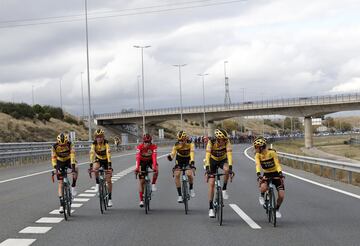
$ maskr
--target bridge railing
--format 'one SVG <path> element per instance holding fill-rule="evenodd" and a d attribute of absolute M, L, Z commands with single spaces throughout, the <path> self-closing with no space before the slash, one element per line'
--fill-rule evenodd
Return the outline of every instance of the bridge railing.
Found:
<path fill-rule="evenodd" d="M 355 163 L 351 163 L 339 161 L 335 161 L 326 159 L 312 157 L 295 155 L 281 152 L 278 152 L 279 157 L 283 163 L 285 163 L 288 165 L 315 173 L 317 173 L 321 176 L 324 176 L 326 169 L 331 170 L 331 176 L 334 180 L 337 179 L 337 170 L 339 170 L 347 172 L 347 182 L 351 184 L 353 183 L 353 173 L 360 174 L 360 164 Z"/>
<path fill-rule="evenodd" d="M 351 94 L 343 94 L 331 95 L 319 96 L 305 97 L 289 98 L 269 100 L 253 101 L 244 102 L 240 103 L 235 103 L 227 105 L 221 104 L 206 105 L 205 110 L 206 113 L 236 110 L 266 109 L 267 108 L 297 106 L 332 104 L 355 102 L 360 102 L 360 93 L 353 93 Z M 96 114 L 94 119 L 128 118 L 137 117 L 143 116 L 141 111 L 132 111 L 134 112 L 118 113 L 114 113 Z M 145 116 L 166 115 L 175 114 L 179 114 L 181 110 L 181 107 L 170 107 L 172 108 L 155 109 L 145 110 Z M 204 110 L 204 106 L 193 106 L 189 107 L 183 107 L 183 114 L 192 113 L 202 113 Z"/>

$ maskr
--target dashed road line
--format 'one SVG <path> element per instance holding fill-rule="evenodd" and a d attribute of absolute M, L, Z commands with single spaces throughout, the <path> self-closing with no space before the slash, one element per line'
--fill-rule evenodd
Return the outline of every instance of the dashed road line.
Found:
<path fill-rule="evenodd" d="M 83 206 L 83 204 L 81 203 L 75 203 L 71 204 L 71 207 L 75 208 L 79 208 Z"/>
<path fill-rule="evenodd" d="M 89 198 L 75 198 L 74 197 L 73 202 L 86 202 L 90 200 Z"/>
<path fill-rule="evenodd" d="M 52 227 L 34 227 L 30 226 L 23 229 L 24 230 L 19 231 L 19 233 L 23 233 L 36 234 L 42 234 L 47 233 L 50 229 L 51 231 Z"/>
<path fill-rule="evenodd" d="M 97 195 L 95 194 L 82 193 L 77 196 L 79 197 L 94 197 Z"/>
<path fill-rule="evenodd" d="M 243 220 L 253 229 L 261 229 L 261 227 L 254 221 L 239 207 L 235 204 L 229 204 L 229 205 Z"/>
<path fill-rule="evenodd" d="M 34 223 L 59 223 L 65 218 L 51 217 L 43 217 L 41 218 Z"/>
<path fill-rule="evenodd" d="M 8 239 L 7 239 L 1 243 L 0 242 L 0 246 L 28 246 L 35 242 L 37 240 L 35 239 L 22 239 L 14 238 L 10 238 Z"/>
<path fill-rule="evenodd" d="M 59 214 L 59 209 L 56 209 L 52 211 L 48 214 L 56 215 L 59 215 L 60 213 Z M 72 209 L 71 212 L 71 214 L 75 212 L 76 211 Z"/>

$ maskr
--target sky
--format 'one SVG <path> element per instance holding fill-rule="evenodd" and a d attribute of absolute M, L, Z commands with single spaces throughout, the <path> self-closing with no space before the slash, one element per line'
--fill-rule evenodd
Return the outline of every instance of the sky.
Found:
<path fill-rule="evenodd" d="M 237 102 L 360 92 L 360 1 L 356 0 L 207 0 L 126 0 L 87 0 L 88 8 L 90 85 L 92 109 L 96 113 L 118 112 L 124 109 L 138 109 L 138 78 L 141 86 L 141 50 L 132 46 L 152 46 L 144 50 L 143 59 L 144 63 L 145 109 L 176 107 L 180 105 L 179 70 L 174 64 L 187 64 L 181 69 L 182 97 L 184 106 L 202 105 L 202 77 L 197 74 L 205 74 L 205 104 L 224 104 L 225 91 L 224 80 L 224 67 L 229 80 L 230 97 L 232 102 Z M 87 114 L 87 72 L 84 0 L 64 0 L 60 1 L 34 0 L 26 4 L 19 0 L 2 0 L 0 6 L 0 100 L 58 106 L 62 105 L 64 110 L 76 115 L 83 115 L 82 97 L 85 102 L 84 109 Z"/>

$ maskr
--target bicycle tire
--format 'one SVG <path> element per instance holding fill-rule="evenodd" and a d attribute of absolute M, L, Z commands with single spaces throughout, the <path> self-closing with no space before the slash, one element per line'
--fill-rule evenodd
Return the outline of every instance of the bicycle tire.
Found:
<path fill-rule="evenodd" d="M 185 210 L 185 214 L 188 214 L 188 198 L 187 183 L 188 182 L 184 181 L 182 183 L 182 196 Z"/>
<path fill-rule="evenodd" d="M 272 201 L 272 195 L 271 188 L 269 188 L 268 193 L 268 203 L 267 208 L 268 212 L 267 216 L 268 214 L 268 222 L 271 223 L 272 223 L 272 211 L 273 213 L 271 201 Z"/>
<path fill-rule="evenodd" d="M 70 218 L 71 215 L 71 198 L 72 200 L 70 186 L 68 185 L 66 185 L 67 197 L 66 201 L 67 205 L 67 213 Z"/>
<path fill-rule="evenodd" d="M 103 193 L 103 187 L 102 182 L 100 179 L 99 189 L 99 193 L 100 209 L 102 215 L 104 212 L 103 205 L 104 207 L 103 202 L 104 204 Z"/>
<path fill-rule="evenodd" d="M 272 222 L 274 227 L 276 227 L 276 209 L 275 196 L 274 191 L 275 190 L 271 189 L 271 206 L 272 214 L 271 212 L 272 218 Z"/>
<path fill-rule="evenodd" d="M 150 182 L 148 182 L 147 186 L 148 184 L 148 204 L 147 202 L 148 211 L 150 211 L 150 203 L 151 199 L 152 189 Z"/>
<path fill-rule="evenodd" d="M 145 180 L 144 190 L 145 202 L 144 200 L 145 205 L 144 203 L 145 210 L 145 213 L 148 214 L 148 210 L 149 206 L 148 205 L 149 202 L 148 191 L 149 193 L 148 189 L 148 185 L 146 181 Z"/>
<path fill-rule="evenodd" d="M 63 181 L 62 190 L 62 199 L 63 197 L 62 203 L 64 218 L 67 222 L 68 219 L 67 212 L 67 204 L 66 200 L 67 198 L 66 196 L 65 185 Z"/>
<path fill-rule="evenodd" d="M 223 200 L 222 191 L 220 187 L 219 192 L 219 194 L 218 199 L 219 197 L 218 204 L 218 217 L 219 225 L 221 226 L 223 222 Z"/>
<path fill-rule="evenodd" d="M 108 206 L 108 192 L 106 183 L 104 180 L 103 185 L 104 186 L 103 189 L 104 193 L 103 197 L 104 201 L 103 200 L 104 204 L 104 210 L 106 211 L 108 207 L 107 204 Z"/>

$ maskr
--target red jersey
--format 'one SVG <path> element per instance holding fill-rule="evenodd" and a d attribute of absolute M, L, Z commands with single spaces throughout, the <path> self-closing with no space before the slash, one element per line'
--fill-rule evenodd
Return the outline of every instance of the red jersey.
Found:
<path fill-rule="evenodd" d="M 153 144 L 152 144 L 147 147 L 145 147 L 144 143 L 142 143 L 137 146 L 136 159 L 136 168 L 138 169 L 140 165 L 140 162 L 152 162 L 152 167 L 153 170 L 156 169 L 157 159 L 157 145 Z"/>

